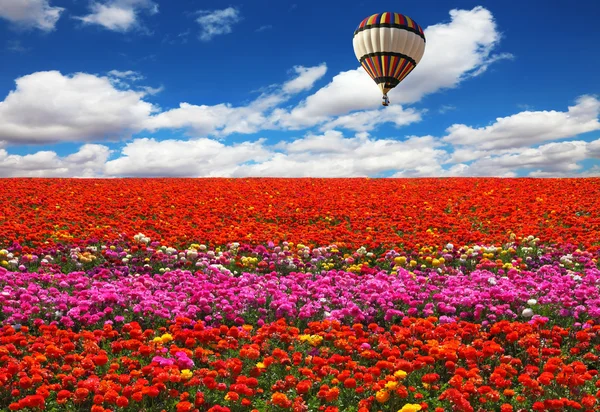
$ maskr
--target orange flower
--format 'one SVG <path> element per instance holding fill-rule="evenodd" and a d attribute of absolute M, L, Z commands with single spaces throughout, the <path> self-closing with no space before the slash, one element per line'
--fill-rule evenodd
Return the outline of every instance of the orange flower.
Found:
<path fill-rule="evenodd" d="M 271 402 L 275 405 L 282 408 L 288 408 L 291 406 L 292 402 L 288 399 L 286 395 L 280 392 L 274 392 L 271 398 Z"/>

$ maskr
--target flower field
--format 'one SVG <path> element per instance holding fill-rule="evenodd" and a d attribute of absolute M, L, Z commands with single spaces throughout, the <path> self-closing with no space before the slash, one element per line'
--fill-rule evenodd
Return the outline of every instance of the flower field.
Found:
<path fill-rule="evenodd" d="M 18 179 L 0 180 L 0 410 L 34 411 L 456 411 L 600 411 L 600 201 L 600 179 L 469 179 Z"/>

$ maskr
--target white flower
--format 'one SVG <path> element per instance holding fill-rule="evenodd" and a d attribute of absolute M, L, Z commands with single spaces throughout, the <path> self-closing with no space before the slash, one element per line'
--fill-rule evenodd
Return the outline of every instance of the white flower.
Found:
<path fill-rule="evenodd" d="M 573 280 L 578 281 L 579 281 L 583 278 L 580 277 L 582 276 L 577 275 L 573 276 Z"/>
<path fill-rule="evenodd" d="M 527 302 L 528 305 L 531 306 L 535 305 L 537 304 L 537 300 L 535 299 L 529 299 Z"/>
<path fill-rule="evenodd" d="M 489 280 L 487 280 L 490 285 L 496 285 L 496 283 L 497 283 L 495 278 L 491 277 L 489 278 L 487 279 Z"/>
<path fill-rule="evenodd" d="M 192 249 L 188 250 L 187 251 L 187 257 L 191 259 L 196 259 L 198 256 L 198 252 L 196 250 Z"/>
<path fill-rule="evenodd" d="M 450 243 L 449 243 L 445 246 L 445 250 L 446 249 L 450 251 L 454 249 L 454 245 Z"/>
<path fill-rule="evenodd" d="M 522 311 L 522 316 L 528 318 L 532 317 L 534 313 L 532 309 L 531 308 L 527 308 Z"/>

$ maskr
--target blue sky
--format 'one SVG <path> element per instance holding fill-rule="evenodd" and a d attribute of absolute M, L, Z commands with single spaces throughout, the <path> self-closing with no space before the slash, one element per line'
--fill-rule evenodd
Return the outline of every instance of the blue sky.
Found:
<path fill-rule="evenodd" d="M 600 176 L 600 77 L 599 28 L 600 2 L 551 0 L 448 1 L 444 0 L 355 2 L 331 0 L 292 2 L 257 0 L 250 2 L 176 0 L 0 0 L 0 176 L 63 176 L 86 177 L 150 176 L 293 176 L 337 177 L 488 176 Z M 363 18 L 387 10 L 408 15 L 424 28 L 427 44 L 424 57 L 415 70 L 390 94 L 391 106 L 381 107 L 379 89 L 358 64 L 352 48 L 352 33 Z"/>

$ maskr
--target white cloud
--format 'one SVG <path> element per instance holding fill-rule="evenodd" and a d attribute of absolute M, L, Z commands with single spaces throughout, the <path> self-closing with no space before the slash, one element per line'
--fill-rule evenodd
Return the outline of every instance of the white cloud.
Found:
<path fill-rule="evenodd" d="M 133 81 L 137 81 L 145 78 L 138 72 L 130 70 L 124 71 L 114 70 L 108 71 L 108 75 L 114 77 L 121 79 L 125 79 Z"/>
<path fill-rule="evenodd" d="M 94 24 L 102 26 L 108 30 L 120 32 L 127 32 L 134 28 L 140 28 L 139 19 L 140 13 L 145 10 L 152 14 L 158 13 L 158 6 L 154 1 L 148 0 L 107 0 L 103 3 L 93 1 L 90 6 L 91 13 L 85 16 L 80 16 L 75 18 L 87 24 Z"/>
<path fill-rule="evenodd" d="M 196 19 L 201 28 L 199 39 L 203 41 L 208 41 L 217 36 L 231 33 L 233 25 L 241 21 L 242 18 L 239 10 L 233 7 L 229 7 L 221 10 L 199 10 L 197 14 L 201 15 Z"/>
<path fill-rule="evenodd" d="M 506 54 L 495 55 L 492 53 L 499 43 L 501 36 L 491 13 L 483 7 L 476 7 L 471 10 L 454 10 L 450 12 L 451 21 L 430 26 L 425 29 L 427 43 L 424 57 L 412 73 L 398 86 L 389 93 L 392 103 L 413 103 L 421 100 L 424 96 L 444 89 L 456 87 L 467 78 L 479 75 L 493 62 L 510 56 Z M 342 72 L 335 76 L 330 83 L 309 97 L 290 112 L 281 110 L 276 113 L 278 122 L 284 127 L 296 129 L 313 126 L 327 121 L 332 117 L 344 115 L 356 110 L 370 110 L 379 106 L 381 97 L 380 91 L 361 66 L 357 69 Z"/>
<path fill-rule="evenodd" d="M 600 112 L 600 102 L 597 98 L 590 96 L 582 96 L 578 98 L 575 106 L 570 106 L 566 112 L 554 111 L 524 111 L 511 116 L 496 119 L 496 122 L 486 127 L 475 128 L 462 124 L 455 124 L 447 129 L 448 134 L 443 140 L 454 145 L 465 146 L 471 146 L 479 150 L 492 150 L 516 148 L 529 146 L 538 143 L 566 138 L 592 131 L 600 130 L 600 123 L 598 119 Z M 463 156 L 462 161 L 471 160 Z M 472 156 L 478 156 L 475 152 Z"/>
<path fill-rule="evenodd" d="M 334 120 L 328 122 L 321 126 L 321 131 L 342 128 L 357 131 L 369 131 L 374 129 L 379 125 L 385 123 L 393 123 L 398 127 L 405 126 L 412 123 L 420 122 L 422 118 L 420 112 L 414 109 L 405 109 L 401 106 L 395 105 L 382 109 L 361 111 L 338 117 Z"/>
<path fill-rule="evenodd" d="M 534 148 L 526 148 L 510 153 L 499 155 L 489 155 L 480 157 L 469 165 L 463 165 L 460 175 L 469 176 L 502 176 L 511 177 L 523 172 L 535 177 L 558 176 L 573 176 L 579 174 L 582 168 L 580 162 L 594 156 L 598 146 L 600 146 L 600 139 L 592 142 L 580 141 L 570 141 L 550 143 Z"/>
<path fill-rule="evenodd" d="M 522 149 L 519 153 L 482 157 L 469 165 L 462 163 L 452 164 L 445 168 L 449 155 L 440 140 L 432 136 L 410 137 L 403 140 L 374 138 L 363 132 L 347 138 L 339 131 L 328 131 L 320 135 L 310 134 L 292 141 L 284 141 L 269 146 L 264 139 L 239 143 L 227 143 L 207 138 L 186 140 L 172 139 L 159 141 L 152 138 L 139 138 L 127 143 L 115 159 L 108 161 L 109 149 L 102 145 L 86 144 L 72 155 L 60 157 L 54 152 L 42 151 L 26 156 L 10 155 L 0 148 L 0 176 L 79 176 L 116 177 L 120 176 L 221 177 L 268 176 L 279 177 L 355 177 L 391 175 L 397 177 L 460 176 L 497 176 L 510 177 L 524 173 L 535 177 L 582 176 L 599 175 L 597 166 L 584 171 L 580 162 L 595 156 L 600 157 L 600 139 L 590 142 L 578 141 L 551 143 L 535 148 Z"/>
<path fill-rule="evenodd" d="M 218 176 L 229 177 L 252 176 L 276 176 L 293 177 L 312 176 L 319 177 L 362 176 L 375 175 L 394 170 L 414 171 L 426 167 L 435 168 L 446 155 L 444 151 L 438 149 L 434 137 L 413 137 L 403 141 L 388 139 L 372 139 L 364 132 L 348 139 L 339 131 L 329 131 L 321 135 L 308 135 L 290 142 L 282 142 L 273 146 L 266 146 L 264 140 L 227 145 L 213 139 L 172 140 L 136 139 L 124 148 L 120 157 L 106 163 L 105 176 Z"/>
<path fill-rule="evenodd" d="M 326 64 L 320 64 L 322 65 L 311 67 L 295 66 L 294 71 L 297 76 L 283 85 L 282 89 L 284 93 L 293 94 L 308 90 L 312 88 L 316 82 L 326 74 L 327 68 Z"/>
<path fill-rule="evenodd" d="M 325 63 L 317 66 L 307 68 L 298 66 L 293 69 L 297 76 L 286 82 L 279 88 L 271 88 L 272 90 L 263 94 L 246 106 L 239 106 L 235 107 L 228 104 L 220 104 L 212 106 L 183 103 L 177 108 L 163 112 L 151 118 L 147 123 L 148 129 L 153 130 L 164 128 L 190 128 L 195 135 L 201 136 L 214 135 L 224 136 L 234 133 L 254 133 L 262 130 L 276 128 L 273 124 L 273 119 L 268 117 L 266 113 L 290 98 L 293 94 L 310 89 L 325 73 L 327 69 Z"/>
<path fill-rule="evenodd" d="M 273 26 L 269 24 L 270 25 L 263 25 L 259 27 L 259 28 L 254 31 L 258 32 L 261 32 L 265 31 L 270 30 L 274 27 Z"/>
<path fill-rule="evenodd" d="M 128 90 L 117 90 L 108 78 L 81 73 L 66 76 L 57 71 L 35 73 L 17 79 L 15 88 L 0 104 L 0 141 L 16 144 L 32 143 L 39 144 L 63 141 L 91 141 L 103 139 L 115 139 L 126 136 L 130 133 L 143 129 L 145 123 L 155 109 L 152 104 L 142 100 L 144 93 Z"/>
<path fill-rule="evenodd" d="M 19 26 L 29 28 L 36 28 L 45 31 L 51 31 L 55 29 L 56 24 L 65 8 L 50 5 L 50 0 L 0 0 L 0 17 L 5 19 Z"/>
<path fill-rule="evenodd" d="M 250 165 L 242 165 L 235 171 L 234 176 L 334 177 L 374 176 L 397 170 L 415 171 L 419 168 L 438 165 L 447 155 L 445 151 L 438 149 L 434 138 L 430 136 L 422 137 L 412 137 L 405 140 L 385 139 L 372 139 L 365 132 L 346 139 L 340 131 L 328 131 L 321 135 L 309 135 L 291 142 L 282 142 L 275 147 L 283 151 L 276 153 L 267 161 Z"/>
<path fill-rule="evenodd" d="M 0 104 L 0 140 L 12 144 L 32 143 L 37 144 L 62 141 L 90 141 L 121 138 L 146 129 L 191 129 L 195 135 L 212 135 L 225 136 L 232 133 L 252 133 L 265 129 L 274 128 L 265 114 L 298 92 L 309 89 L 326 71 L 326 64 L 307 68 L 299 66 L 294 68 L 296 76 L 278 88 L 272 88 L 247 105 L 235 107 L 225 104 L 212 106 L 181 103 L 179 108 L 161 112 L 144 98 L 162 91 L 162 87 L 137 86 L 133 91 L 128 83 L 143 78 L 139 72 L 111 70 L 106 78 L 84 73 L 64 75 L 57 71 L 38 72 L 16 79 L 16 87 Z"/>
<path fill-rule="evenodd" d="M 157 141 L 153 139 L 144 138 L 135 140 L 125 146 L 120 157 L 106 163 L 105 173 L 108 176 L 231 176 L 238 165 L 249 161 L 260 161 L 269 157 L 269 152 L 263 145 L 263 141 L 251 142 L 246 142 L 229 146 L 215 140 L 205 138 L 185 141 L 181 140 L 169 140 Z"/>
<path fill-rule="evenodd" d="M 441 114 L 445 114 L 451 111 L 453 111 L 457 109 L 456 106 L 452 105 L 442 105 L 438 111 Z"/>
<path fill-rule="evenodd" d="M 107 147 L 102 145 L 86 144 L 81 147 L 77 152 L 65 157 L 61 157 L 52 151 L 39 151 L 33 154 L 27 155 L 9 155 L 6 150 L 0 149 L 0 177 L 14 177 L 18 176 L 25 177 L 93 177 L 103 175 L 104 166 L 110 153 Z"/>
<path fill-rule="evenodd" d="M 130 70 L 124 71 L 114 70 L 110 70 L 107 74 L 110 81 L 114 86 L 123 89 L 131 89 L 131 83 L 134 83 L 144 79 L 144 77 L 138 72 Z M 150 92 L 146 94 L 156 94 L 151 92 L 155 89 L 144 87 L 142 87 L 142 91 L 147 88 Z"/>
<path fill-rule="evenodd" d="M 600 139 L 597 139 L 589 144 L 588 149 L 589 153 L 589 157 L 596 158 L 600 158 Z"/>

